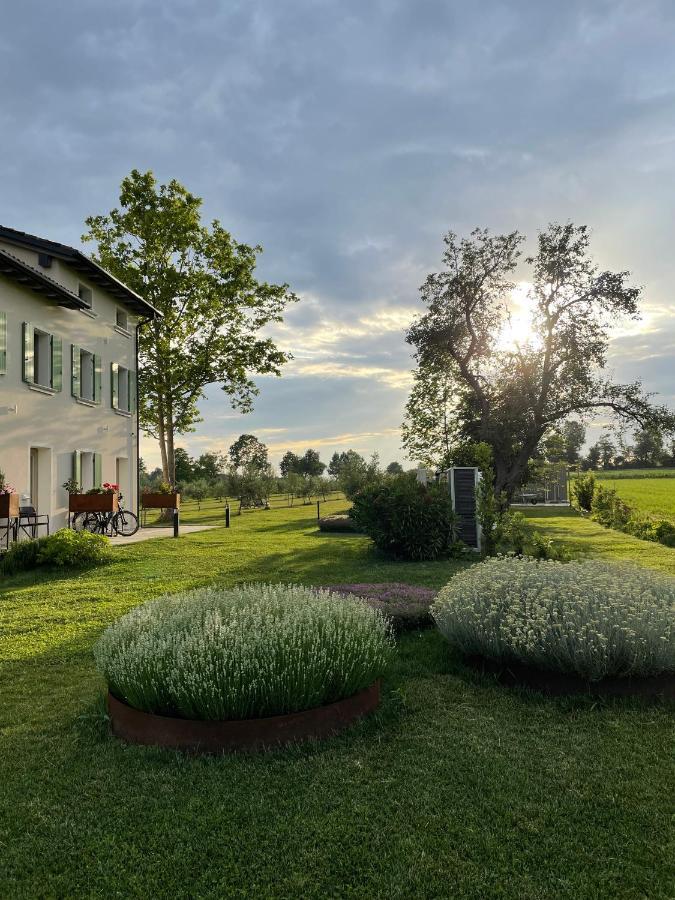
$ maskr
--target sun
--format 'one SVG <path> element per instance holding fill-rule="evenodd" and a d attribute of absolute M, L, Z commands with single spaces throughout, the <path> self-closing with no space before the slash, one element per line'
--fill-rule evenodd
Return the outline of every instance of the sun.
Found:
<path fill-rule="evenodd" d="M 496 348 L 503 351 L 511 351 L 526 346 L 537 346 L 540 342 L 539 337 L 533 328 L 534 312 L 534 302 L 531 296 L 531 284 L 525 281 L 517 283 L 511 292 L 508 305 L 509 311 L 509 318 L 504 324 L 497 339 Z"/>

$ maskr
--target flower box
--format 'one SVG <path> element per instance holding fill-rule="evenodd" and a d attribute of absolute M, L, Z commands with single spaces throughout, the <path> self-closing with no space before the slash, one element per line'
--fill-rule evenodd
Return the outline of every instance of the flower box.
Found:
<path fill-rule="evenodd" d="M 180 494 L 175 492 L 173 493 L 145 493 L 141 495 L 141 504 L 143 509 L 178 509 L 180 506 Z"/>
<path fill-rule="evenodd" d="M 15 493 L 4 493 L 0 495 L 0 519 L 14 518 L 19 516 L 19 495 Z"/>
<path fill-rule="evenodd" d="M 118 497 L 116 493 L 102 493 L 98 494 L 69 494 L 69 512 L 73 513 L 88 512 L 116 512 L 118 509 Z"/>

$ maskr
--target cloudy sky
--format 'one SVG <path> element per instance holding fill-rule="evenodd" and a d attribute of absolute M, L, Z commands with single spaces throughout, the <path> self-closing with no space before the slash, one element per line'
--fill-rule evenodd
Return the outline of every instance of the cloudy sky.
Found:
<path fill-rule="evenodd" d="M 622 381 L 642 376 L 647 387 L 673 403 L 675 91 L 675 3 L 665 2 L 490 0 L 476 3 L 435 0 L 162 0 L 70 0 L 62 4 L 25 0 L 3 8 L 0 50 L 0 222 L 77 246 L 86 215 L 116 206 L 119 181 L 133 167 L 153 170 L 162 181 L 175 177 L 203 198 L 206 217 L 219 217 L 238 239 L 265 246 L 259 269 L 267 279 L 287 281 L 302 298 L 277 333 L 281 344 L 295 354 L 282 379 L 262 379 L 255 412 L 245 417 L 233 412 L 216 386 L 209 389 L 202 425 L 182 442 L 192 452 L 226 448 L 241 431 L 254 432 L 270 446 L 274 460 L 285 450 L 315 446 L 326 459 L 335 449 L 378 450 L 385 461 L 402 459 L 399 430 L 412 365 L 402 332 L 418 309 L 418 285 L 438 264 L 445 230 L 467 232 L 477 224 L 496 230 L 519 229 L 532 238 L 550 220 L 569 220 L 592 226 L 594 255 L 604 268 L 629 268 L 645 290 L 645 317 L 640 327 L 618 333 L 610 364 Z M 154 464 L 155 448 L 147 441 L 142 452 Z"/>

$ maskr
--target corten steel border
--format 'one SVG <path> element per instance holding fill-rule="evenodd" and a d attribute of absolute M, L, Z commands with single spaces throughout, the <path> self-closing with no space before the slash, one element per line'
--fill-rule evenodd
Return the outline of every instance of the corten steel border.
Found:
<path fill-rule="evenodd" d="M 270 749 L 310 739 L 322 739 L 338 733 L 376 709 L 380 700 L 380 682 L 376 681 L 369 687 L 354 695 L 331 704 L 285 715 L 245 720 L 213 721 L 183 719 L 157 715 L 132 708 L 108 693 L 108 704 L 112 733 L 126 742 L 182 750 L 192 753 L 220 753 L 225 751 Z"/>
<path fill-rule="evenodd" d="M 675 700 L 675 673 L 670 672 L 659 675 L 640 677 L 608 677 L 601 680 L 592 682 L 575 675 L 552 671 L 544 671 L 519 663 L 502 663 L 482 657 L 465 657 L 465 662 L 482 673 L 494 675 L 499 683 L 511 688 L 526 688 L 539 691 L 552 696 L 566 696 L 582 694 L 603 697 L 638 697 L 659 699 L 671 701 Z"/>

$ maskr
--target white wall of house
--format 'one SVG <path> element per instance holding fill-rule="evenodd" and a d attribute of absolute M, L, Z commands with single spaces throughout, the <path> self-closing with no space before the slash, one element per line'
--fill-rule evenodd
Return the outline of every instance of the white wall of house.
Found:
<path fill-rule="evenodd" d="M 74 451 L 81 451 L 83 489 L 94 486 L 94 454 L 100 454 L 100 480 L 114 482 L 120 476 L 126 507 L 135 509 L 138 436 L 133 401 L 130 410 L 125 410 L 127 396 L 118 398 L 119 410 L 112 407 L 113 363 L 117 368 L 117 383 L 126 383 L 126 370 L 131 373 L 131 391 L 135 393 L 136 341 L 137 320 L 129 309 L 63 262 L 55 259 L 46 274 L 77 294 L 79 284 L 92 291 L 93 313 L 65 308 L 0 275 L 0 312 L 6 315 L 6 373 L 0 375 L 0 470 L 23 498 L 29 498 L 40 513 L 49 513 L 53 529 L 66 525 L 68 496 L 62 485 L 73 473 Z M 48 386 L 50 362 L 43 351 L 48 345 L 40 335 L 51 335 L 62 343 L 61 390 L 55 390 Z M 23 380 L 24 354 L 23 324 L 28 322 L 37 335 L 35 379 L 42 384 L 28 384 Z M 72 391 L 72 346 L 79 348 L 81 394 L 85 397 L 74 397 Z M 39 269 L 37 253 L 0 242 L 0 246 Z M 99 361 L 101 390 L 96 402 L 86 399 L 92 395 L 92 359 Z M 127 321 L 126 331 L 118 325 L 118 310 Z"/>

